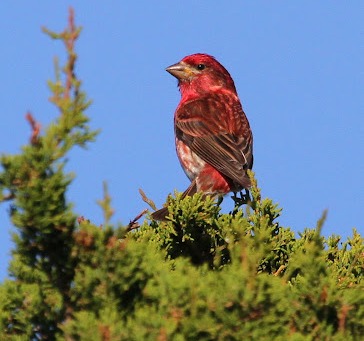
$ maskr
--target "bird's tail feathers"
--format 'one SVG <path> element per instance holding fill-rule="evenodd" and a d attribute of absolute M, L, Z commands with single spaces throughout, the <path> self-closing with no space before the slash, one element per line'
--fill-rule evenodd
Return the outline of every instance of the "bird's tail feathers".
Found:
<path fill-rule="evenodd" d="M 164 207 L 156 211 L 151 214 L 152 219 L 161 221 L 165 221 L 167 220 L 166 218 L 168 214 L 168 207 Z M 196 182 L 197 181 L 193 180 L 188 188 L 183 192 L 182 197 L 183 198 L 185 198 L 187 196 L 191 196 L 197 192 L 197 187 Z"/>
<path fill-rule="evenodd" d="M 241 186 L 245 189 L 249 189 L 251 186 L 251 182 L 249 176 L 246 174 L 243 178 L 241 182 L 240 183 Z"/>

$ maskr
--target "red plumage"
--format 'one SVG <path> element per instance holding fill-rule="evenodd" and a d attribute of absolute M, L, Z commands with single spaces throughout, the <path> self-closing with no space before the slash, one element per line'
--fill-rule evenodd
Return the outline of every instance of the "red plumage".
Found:
<path fill-rule="evenodd" d="M 181 164 L 191 183 L 184 195 L 192 195 L 199 190 L 207 195 L 222 195 L 232 192 L 236 192 L 250 187 L 250 181 L 246 171 L 253 167 L 253 138 L 249 123 L 240 103 L 233 80 L 228 72 L 214 57 L 200 53 L 185 57 L 180 62 L 165 69 L 178 79 L 178 83 L 181 94 L 181 100 L 176 110 L 174 119 L 176 150 Z M 163 220 L 169 211 L 165 207 L 152 214 L 153 219 Z"/>

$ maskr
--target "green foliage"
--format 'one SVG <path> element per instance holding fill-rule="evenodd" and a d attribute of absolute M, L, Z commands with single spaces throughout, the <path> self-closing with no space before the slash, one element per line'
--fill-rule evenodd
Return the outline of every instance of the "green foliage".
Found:
<path fill-rule="evenodd" d="M 0 340 L 7 340 L 245 340 L 359 340 L 364 333 L 364 242 L 356 230 L 344 243 L 339 236 L 321 237 L 320 232 L 326 212 L 314 229 L 307 229 L 296 238 L 291 229 L 280 226 L 277 220 L 281 211 L 270 199 L 263 199 L 252 173 L 251 201 L 248 206 L 236 208 L 231 214 L 222 214 L 218 205 L 210 198 L 203 200 L 200 194 L 184 198 L 178 193 L 168 199 L 169 218 L 164 222 L 145 220 L 139 228 L 135 223 L 127 227 L 111 225 L 111 200 L 105 184 L 103 200 L 98 201 L 106 219 L 103 227 L 96 226 L 83 217 L 77 218 L 64 195 L 73 177 L 64 173 L 65 157 L 73 146 L 86 146 L 97 134 L 89 129 L 85 111 L 89 105 L 74 72 L 76 57 L 74 45 L 80 30 L 74 26 L 71 11 L 68 29 L 60 34 L 47 31 L 51 37 L 65 42 L 68 57 L 62 76 L 57 66 L 56 82 L 50 82 L 51 100 L 59 110 L 59 117 L 41 135 L 33 116 L 28 116 L 32 129 L 31 142 L 17 155 L 1 156 L 0 189 L 1 201 L 11 201 L 11 218 L 15 228 L 13 257 L 9 267 L 10 277 L 0 285 Z"/>

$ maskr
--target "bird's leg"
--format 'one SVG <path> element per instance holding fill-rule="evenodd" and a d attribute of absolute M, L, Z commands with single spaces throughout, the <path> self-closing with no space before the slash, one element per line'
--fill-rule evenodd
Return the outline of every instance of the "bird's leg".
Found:
<path fill-rule="evenodd" d="M 232 192 L 235 193 L 231 197 L 234 201 L 235 204 L 233 209 L 232 214 L 235 215 L 240 207 L 245 204 L 250 205 L 251 201 L 249 190 L 245 189 L 245 193 L 244 195 L 242 191 L 239 192 L 240 196 L 237 195 L 237 192 Z"/>
<path fill-rule="evenodd" d="M 234 208 L 232 212 L 231 213 L 234 217 L 235 215 L 238 211 L 239 207 L 241 206 L 240 199 L 237 195 L 237 192 L 233 192 L 233 195 L 231 197 L 233 200 L 235 204 L 234 203 Z"/>
<path fill-rule="evenodd" d="M 219 195 L 217 199 L 217 206 L 220 206 L 223 201 L 224 198 L 223 195 Z"/>
<path fill-rule="evenodd" d="M 242 198 L 244 202 L 244 204 L 248 205 L 250 206 L 252 199 L 251 201 L 250 193 L 248 189 L 245 189 L 245 194 L 242 194 L 242 192 L 240 192 Z"/>
<path fill-rule="evenodd" d="M 235 204 L 236 207 L 237 205 L 238 197 L 237 196 L 237 192 L 233 192 L 233 195 L 231 197 L 233 200 Z"/>

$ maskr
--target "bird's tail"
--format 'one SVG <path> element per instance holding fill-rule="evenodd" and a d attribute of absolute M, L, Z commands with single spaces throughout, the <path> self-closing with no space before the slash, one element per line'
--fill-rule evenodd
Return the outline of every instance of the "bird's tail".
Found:
<path fill-rule="evenodd" d="M 161 221 L 165 221 L 167 220 L 166 218 L 168 214 L 168 207 L 164 207 L 156 211 L 151 214 L 152 219 Z M 197 189 L 196 180 L 193 180 L 188 188 L 184 191 L 182 195 L 182 199 L 186 197 L 187 196 L 191 196 L 197 192 Z"/>

